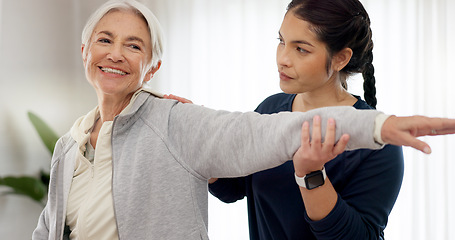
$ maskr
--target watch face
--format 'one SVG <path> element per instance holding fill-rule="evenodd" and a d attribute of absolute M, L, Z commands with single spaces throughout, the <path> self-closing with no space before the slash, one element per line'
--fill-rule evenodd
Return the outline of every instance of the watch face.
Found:
<path fill-rule="evenodd" d="M 305 180 L 306 185 L 308 190 L 310 190 L 318 187 L 323 185 L 324 183 L 324 179 L 322 171 L 319 170 L 306 175 Z"/>

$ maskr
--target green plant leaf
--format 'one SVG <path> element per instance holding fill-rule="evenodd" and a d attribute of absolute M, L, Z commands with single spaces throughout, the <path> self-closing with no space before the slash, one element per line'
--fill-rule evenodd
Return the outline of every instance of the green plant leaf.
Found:
<path fill-rule="evenodd" d="M 43 120 L 33 113 L 32 112 L 28 112 L 28 116 L 43 142 L 51 154 L 52 155 L 56 143 L 59 137 L 57 135 Z"/>
<path fill-rule="evenodd" d="M 0 184 L 11 188 L 13 191 L 8 193 L 23 195 L 27 196 L 40 203 L 46 194 L 48 188 L 40 181 L 42 180 L 32 177 L 24 176 L 22 177 L 8 177 L 0 178 Z"/>

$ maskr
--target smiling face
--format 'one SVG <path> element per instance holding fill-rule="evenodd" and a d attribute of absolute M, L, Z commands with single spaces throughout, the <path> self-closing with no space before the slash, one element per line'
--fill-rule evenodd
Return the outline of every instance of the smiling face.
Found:
<path fill-rule="evenodd" d="M 122 11 L 118 10 L 106 14 L 97 24 L 93 32 L 88 46 L 82 46 L 82 48 L 88 47 L 87 55 L 83 57 L 86 76 L 89 82 L 96 90 L 98 97 L 112 97 L 120 99 L 125 99 L 141 87 L 144 81 L 150 80 L 151 75 L 159 68 L 150 69 L 151 55 L 151 49 L 150 36 L 147 24 L 142 18 L 130 11 Z"/>
<path fill-rule="evenodd" d="M 291 10 L 285 16 L 279 31 L 279 38 L 280 42 L 277 48 L 277 63 L 280 76 L 280 86 L 283 91 L 287 93 L 302 93 L 317 90 L 334 83 L 335 79 L 333 72 L 332 67 L 327 68 L 329 56 L 325 44 L 317 39 L 316 34 L 310 29 L 311 25 L 307 22 L 296 17 Z"/>

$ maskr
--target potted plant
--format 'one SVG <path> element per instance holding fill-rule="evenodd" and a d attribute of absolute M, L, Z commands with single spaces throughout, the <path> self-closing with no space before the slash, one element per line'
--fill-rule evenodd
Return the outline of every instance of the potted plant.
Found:
<path fill-rule="evenodd" d="M 44 205 L 43 200 L 47 195 L 49 180 L 49 170 L 41 170 L 38 176 L 12 176 L 0 177 L 0 186 L 4 186 L 8 187 L 9 191 L 1 192 L 0 195 L 17 194 L 29 197 L 33 200 L 43 205 Z M 28 116 L 35 129 L 38 133 L 42 141 L 51 154 L 53 153 L 55 145 L 59 137 L 55 133 L 44 121 L 32 112 L 28 112 Z"/>

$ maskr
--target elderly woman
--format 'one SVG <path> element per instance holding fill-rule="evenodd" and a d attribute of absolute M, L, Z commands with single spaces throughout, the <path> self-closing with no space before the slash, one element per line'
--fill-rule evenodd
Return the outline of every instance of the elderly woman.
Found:
<path fill-rule="evenodd" d="M 431 129 L 439 130 L 441 134 L 455 132 L 455 121 L 420 117 L 402 118 L 392 117 L 388 118 L 376 111 L 357 111 L 349 107 L 321 109 L 305 113 L 283 113 L 272 115 L 261 115 L 254 113 L 233 113 L 208 109 L 200 106 L 180 103 L 174 100 L 164 99 L 143 87 L 160 67 L 162 51 L 161 31 L 158 22 L 148 8 L 134 1 L 108 1 L 96 11 L 87 22 L 82 35 L 82 56 L 87 80 L 95 89 L 98 99 L 98 106 L 86 115 L 77 120 L 69 132 L 58 141 L 52 159 L 48 201 L 39 219 L 38 225 L 33 234 L 33 239 L 61 239 L 68 234 L 70 239 L 207 239 L 207 180 L 212 177 L 230 177 L 241 176 L 279 165 L 290 159 L 300 146 L 300 131 L 303 123 L 313 121 L 314 136 L 325 135 L 325 150 L 339 154 L 346 148 L 381 148 L 380 141 L 401 145 L 410 145 L 429 152 L 428 146 L 414 137 L 430 133 Z M 326 133 L 319 134 L 321 119 L 329 119 Z M 347 145 L 348 137 L 335 128 L 335 119 L 337 127 L 353 137 Z M 355 121 L 355 128 L 349 126 Z"/>

